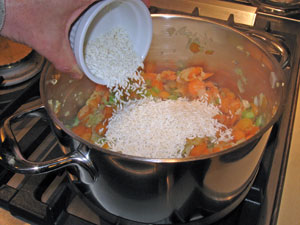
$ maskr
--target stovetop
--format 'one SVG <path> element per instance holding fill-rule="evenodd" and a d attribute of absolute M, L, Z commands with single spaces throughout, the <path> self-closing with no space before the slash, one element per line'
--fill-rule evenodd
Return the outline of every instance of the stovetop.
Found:
<path fill-rule="evenodd" d="M 288 79 L 288 94 L 284 112 L 280 119 L 273 127 L 260 167 L 258 174 L 246 198 L 234 211 L 213 225 L 275 225 L 277 219 L 290 144 L 298 92 L 299 76 L 298 72 L 300 55 L 300 23 L 293 17 L 274 16 L 268 12 L 259 11 L 251 6 L 249 1 L 241 0 L 236 6 L 244 5 L 245 9 L 238 9 L 228 15 L 226 21 L 219 20 L 229 25 L 246 32 L 267 48 L 280 62 Z M 73 192 L 64 170 L 49 174 L 31 176 L 15 174 L 0 166 L 0 206 L 15 216 L 31 224 L 64 225 L 100 225 L 116 224 L 120 225 L 132 223 L 103 212 L 100 216 L 91 211 L 79 197 Z M 14 132 L 24 156 L 29 160 L 38 161 L 48 160 L 63 155 L 55 137 L 52 133 L 48 122 L 40 118 L 28 118 L 13 124 Z M 14 112 L 39 101 L 39 73 L 31 81 L 15 94 L 9 102 L 0 96 L 0 122 Z M 152 1 L 156 4 L 149 9 L 153 13 L 167 13 L 179 10 L 169 8 L 161 8 L 155 2 L 165 3 L 169 1 Z M 200 5 L 195 4 L 196 0 L 186 0 L 185 7 L 190 14 L 189 4 L 193 4 L 192 11 L 194 16 L 201 15 Z M 243 23 L 243 15 L 253 15 L 253 21 L 247 22 Z M 8 87 L 0 87 L 0 91 L 6 91 Z M 188 224 L 200 224 L 195 221 Z M 174 5 L 179 1 L 173 0 Z M 226 1 L 233 5 L 232 1 Z M 260 34 L 266 34 L 266 38 Z"/>

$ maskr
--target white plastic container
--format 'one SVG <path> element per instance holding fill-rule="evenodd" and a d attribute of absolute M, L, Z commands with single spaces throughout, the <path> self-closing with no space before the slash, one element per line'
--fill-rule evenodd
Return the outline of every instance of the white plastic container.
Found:
<path fill-rule="evenodd" d="M 145 4 L 140 0 L 104 0 L 99 2 L 98 2 L 89 8 L 76 22 L 71 29 L 69 39 L 78 64 L 84 73 L 93 81 L 100 84 L 105 84 L 105 82 L 100 78 L 93 75 L 89 70 L 86 64 L 84 56 L 84 49 L 88 41 L 94 40 L 104 33 L 108 32 L 115 27 L 120 27 L 125 29 L 128 33 L 129 37 L 132 42 L 136 54 L 141 57 L 142 61 L 146 57 L 152 41 L 152 21 L 150 13 Z"/>

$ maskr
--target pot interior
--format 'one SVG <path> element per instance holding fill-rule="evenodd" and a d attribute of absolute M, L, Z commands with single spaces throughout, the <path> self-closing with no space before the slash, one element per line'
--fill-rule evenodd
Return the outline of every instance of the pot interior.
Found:
<path fill-rule="evenodd" d="M 177 71 L 185 68 L 198 66 L 203 68 L 203 70 L 215 74 L 208 79 L 222 88 L 228 88 L 237 96 L 252 103 L 256 103 L 259 107 L 263 107 L 264 115 L 264 125 L 260 127 L 258 135 L 264 132 L 278 119 L 282 106 L 285 88 L 285 78 L 281 68 L 273 57 L 254 41 L 246 35 L 227 26 L 211 21 L 199 18 L 173 15 L 153 15 L 153 40 L 147 57 L 144 63 L 145 67 L 145 71 L 159 73 L 165 70 L 170 70 Z M 71 79 L 68 75 L 56 71 L 53 67 L 49 67 L 42 75 L 41 86 L 41 91 L 42 99 L 53 121 L 60 126 L 69 134 L 73 137 L 85 142 L 85 140 L 81 139 L 70 130 L 79 111 L 84 105 L 95 89 L 96 84 L 84 77 L 80 80 Z M 94 145 L 94 148 L 101 150 L 99 146 Z"/>

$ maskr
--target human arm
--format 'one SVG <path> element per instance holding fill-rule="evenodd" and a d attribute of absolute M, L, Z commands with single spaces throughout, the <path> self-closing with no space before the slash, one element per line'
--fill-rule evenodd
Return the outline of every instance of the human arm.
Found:
<path fill-rule="evenodd" d="M 6 12 L 4 25 L 0 34 L 19 42 L 26 44 L 36 50 L 40 54 L 44 56 L 55 65 L 57 69 L 75 76 L 81 76 L 81 72 L 76 63 L 76 61 L 70 46 L 68 36 L 70 27 L 79 15 L 91 4 L 96 0 L 30 0 L 23 1 L 13 0 L 6 0 Z"/>
<path fill-rule="evenodd" d="M 0 32 L 0 35 L 10 38 L 18 42 L 24 43 L 32 48 L 52 62 L 57 69 L 63 72 L 68 73 L 76 77 L 80 77 L 82 73 L 77 64 L 69 42 L 69 31 L 72 24 L 87 7 L 97 0 L 30 0 L 23 1 L 17 0 L 4 0 L 6 4 L 6 10 L 4 26 Z M 149 0 L 145 0 L 144 3 L 149 2 Z"/>

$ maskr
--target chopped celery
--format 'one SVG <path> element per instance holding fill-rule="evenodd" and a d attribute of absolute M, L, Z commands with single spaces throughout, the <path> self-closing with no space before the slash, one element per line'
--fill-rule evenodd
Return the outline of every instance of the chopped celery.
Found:
<path fill-rule="evenodd" d="M 251 107 L 251 106 L 249 102 L 250 101 L 248 101 L 244 99 L 242 99 L 242 104 L 246 110 L 247 109 Z"/>
<path fill-rule="evenodd" d="M 178 98 L 178 96 L 176 95 L 170 95 L 169 94 L 168 99 L 173 100 L 177 100 Z"/>
<path fill-rule="evenodd" d="M 207 148 L 211 149 L 215 147 L 215 144 L 211 142 L 210 141 L 207 145 Z"/>
<path fill-rule="evenodd" d="M 235 73 L 241 76 L 243 75 L 243 72 L 241 68 L 235 68 L 234 71 Z"/>
<path fill-rule="evenodd" d="M 155 93 L 157 94 L 161 92 L 160 91 L 157 87 L 152 87 L 151 90 Z"/>
<path fill-rule="evenodd" d="M 147 86 L 151 86 L 151 80 L 145 80 Z"/>
<path fill-rule="evenodd" d="M 259 106 L 259 104 L 258 97 L 256 95 L 254 98 L 253 104 L 254 102 L 254 105 Z"/>
<path fill-rule="evenodd" d="M 94 132 L 93 132 L 91 137 L 91 141 L 96 144 L 100 146 L 102 146 L 105 142 L 106 141 L 105 137 L 101 136 Z"/>
<path fill-rule="evenodd" d="M 193 145 L 198 145 L 202 143 L 203 143 L 204 140 L 202 139 L 204 138 L 196 137 L 192 139 L 188 139 L 188 143 L 192 144 Z"/>
<path fill-rule="evenodd" d="M 184 157 L 188 156 L 190 152 L 194 146 L 192 144 L 188 143 L 187 143 L 184 148 L 182 152 L 181 153 L 182 157 Z"/>
<path fill-rule="evenodd" d="M 152 95 L 150 90 L 146 90 L 145 96 L 148 97 L 150 97 Z"/>
<path fill-rule="evenodd" d="M 96 113 L 92 114 L 88 116 L 88 120 L 86 124 L 88 126 L 86 127 L 91 127 L 95 125 L 96 125 L 103 120 L 104 116 L 104 115 L 99 113 Z"/>
<path fill-rule="evenodd" d="M 215 97 L 214 99 L 214 103 L 213 101 L 214 105 L 220 105 L 221 103 L 221 101 L 219 97 Z"/>
<path fill-rule="evenodd" d="M 260 127 L 264 125 L 264 119 L 262 115 L 260 115 L 256 118 L 255 125 L 259 127 Z"/>
<path fill-rule="evenodd" d="M 237 85 L 240 93 L 244 93 L 245 91 L 242 81 L 242 80 L 239 79 L 237 82 Z"/>
<path fill-rule="evenodd" d="M 108 104 L 111 105 L 115 104 L 115 96 L 112 92 L 109 96 Z"/>
<path fill-rule="evenodd" d="M 105 106 L 106 105 L 114 105 L 115 103 L 115 95 L 112 93 L 110 93 L 109 98 L 110 99 L 106 100 L 106 96 L 103 96 L 102 100 Z"/>
<path fill-rule="evenodd" d="M 248 109 L 242 112 L 242 118 L 244 118 L 253 119 L 255 116 L 254 112 L 250 109 L 251 110 Z"/>
<path fill-rule="evenodd" d="M 78 126 L 80 122 L 80 121 L 76 115 L 76 119 L 75 117 L 73 124 L 72 125 L 72 127 Z"/>
<path fill-rule="evenodd" d="M 178 89 L 174 89 L 170 91 L 170 95 L 169 95 L 168 99 L 175 100 L 177 100 L 181 95 L 178 91 Z"/>

